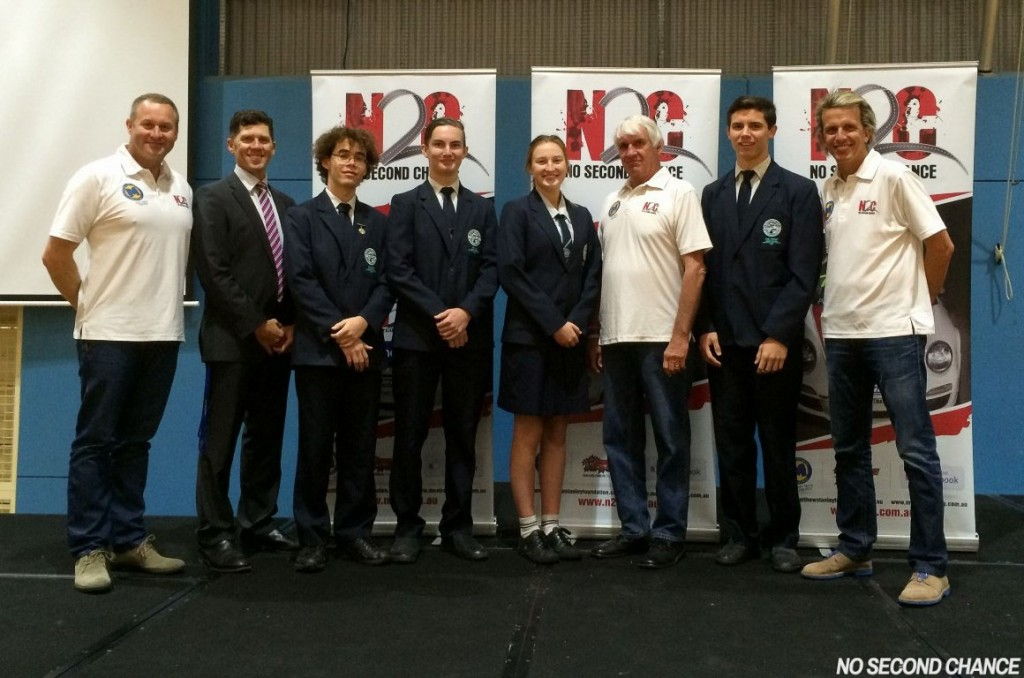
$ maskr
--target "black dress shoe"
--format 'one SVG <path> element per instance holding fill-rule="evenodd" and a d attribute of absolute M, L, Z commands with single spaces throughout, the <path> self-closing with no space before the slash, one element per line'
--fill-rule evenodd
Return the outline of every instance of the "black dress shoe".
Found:
<path fill-rule="evenodd" d="M 539 529 L 532 531 L 527 537 L 521 537 L 518 542 L 516 547 L 516 551 L 525 558 L 537 564 L 553 564 L 559 562 L 559 556 L 555 551 L 548 547 L 545 538 Z"/>
<path fill-rule="evenodd" d="M 723 545 L 716 555 L 715 559 L 717 564 L 728 566 L 737 565 L 750 560 L 758 558 L 760 555 L 757 550 L 742 542 L 730 541 Z"/>
<path fill-rule="evenodd" d="M 558 527 L 544 537 L 549 549 L 555 552 L 558 556 L 560 560 L 581 560 L 582 554 L 568 538 L 569 532 L 566 528 Z"/>
<path fill-rule="evenodd" d="M 395 537 L 394 541 L 389 552 L 389 558 L 390 562 L 402 564 L 411 564 L 416 562 L 421 550 L 421 542 L 419 537 Z"/>
<path fill-rule="evenodd" d="M 359 563 L 367 565 L 379 565 L 386 564 L 389 559 L 387 551 L 378 547 L 369 540 L 362 537 L 358 537 L 351 540 L 337 539 L 338 548 L 344 556 Z"/>
<path fill-rule="evenodd" d="M 320 544 L 315 546 L 305 546 L 300 549 L 295 557 L 294 566 L 295 571 L 306 573 L 315 573 L 323 571 L 326 566 L 326 554 L 324 545 Z"/>
<path fill-rule="evenodd" d="M 442 548 L 447 551 L 452 553 L 463 559 L 473 561 L 479 561 L 486 560 L 488 556 L 487 552 L 481 544 L 474 539 L 472 535 L 461 532 L 442 537 Z"/>
<path fill-rule="evenodd" d="M 784 573 L 791 573 L 796 572 L 802 569 L 803 563 L 802 559 L 794 549 L 782 546 L 774 546 L 771 551 L 771 559 L 773 570 Z"/>
<path fill-rule="evenodd" d="M 640 567 L 652 569 L 659 569 L 671 566 L 679 562 L 685 556 L 685 542 L 654 538 L 651 542 L 650 547 L 645 556 L 637 560 L 635 564 Z"/>
<path fill-rule="evenodd" d="M 619 533 L 619 535 L 596 546 L 591 551 L 591 555 L 596 558 L 612 558 L 645 553 L 648 549 L 649 544 L 647 539 L 642 537 L 628 537 Z"/>
<path fill-rule="evenodd" d="M 210 568 L 215 571 L 229 573 L 249 572 L 252 568 L 250 561 L 240 552 L 228 538 L 209 546 L 200 546 L 200 552 L 203 559 Z"/>
<path fill-rule="evenodd" d="M 300 548 L 298 542 L 282 533 L 280 530 L 276 528 L 267 532 L 260 533 L 242 532 L 241 539 L 243 547 L 252 551 L 294 551 Z"/>

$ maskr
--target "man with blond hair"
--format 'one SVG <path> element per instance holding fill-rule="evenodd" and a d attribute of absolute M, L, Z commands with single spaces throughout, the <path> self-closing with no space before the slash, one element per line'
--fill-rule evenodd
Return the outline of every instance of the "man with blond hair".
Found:
<path fill-rule="evenodd" d="M 925 335 L 935 332 L 932 306 L 941 290 L 954 248 L 945 226 L 920 180 L 904 164 L 884 158 L 872 148 L 876 127 L 874 111 L 858 93 L 834 90 L 819 103 L 816 110 L 817 136 L 836 161 L 836 172 L 824 185 L 826 247 L 828 256 L 822 323 L 828 371 L 831 425 L 836 461 L 838 547 L 829 558 L 804 566 L 803 577 L 820 580 L 873 574 L 870 553 L 877 536 L 876 509 L 871 456 L 872 409 L 875 387 L 881 393 L 895 430 L 897 450 L 904 463 L 911 503 L 911 526 L 908 558 L 914 573 L 898 598 L 902 605 L 935 605 L 951 592 L 946 572 L 948 558 L 943 528 L 942 476 L 933 427 L 926 402 Z"/>

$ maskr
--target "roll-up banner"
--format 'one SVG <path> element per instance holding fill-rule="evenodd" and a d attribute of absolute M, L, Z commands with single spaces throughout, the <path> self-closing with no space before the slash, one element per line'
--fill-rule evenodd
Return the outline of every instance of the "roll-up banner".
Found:
<path fill-rule="evenodd" d="M 381 162 L 357 190 L 357 198 L 387 214 L 391 197 L 427 181 L 427 162 L 421 152 L 421 131 L 436 117 L 456 118 L 464 124 L 469 154 L 460 167 L 460 181 L 465 187 L 484 197 L 494 196 L 495 108 L 496 77 L 494 70 L 312 71 L 312 139 L 337 124 L 365 129 L 375 138 Z M 422 514 L 430 530 L 436 530 L 444 500 L 445 470 L 440 391 L 422 457 L 423 503 Z M 473 491 L 474 530 L 479 534 L 494 534 L 497 525 L 494 517 L 491 398 L 489 394 L 477 437 L 477 463 Z M 388 489 L 394 430 L 394 404 L 390 368 L 385 371 L 376 455 L 377 531 L 389 532 L 396 520 L 390 506 Z M 314 196 L 325 188 L 315 172 L 312 179 Z M 390 358 L 390 326 L 385 326 L 386 348 Z"/>
<path fill-rule="evenodd" d="M 884 156 L 907 164 L 921 179 L 935 203 L 956 248 L 940 301 L 934 308 L 936 330 L 926 343 L 927 401 L 932 417 L 942 469 L 947 544 L 951 550 L 972 551 L 978 547 L 975 519 L 970 381 L 970 261 L 977 64 L 973 63 L 938 64 L 776 67 L 773 74 L 774 98 L 778 111 L 778 130 L 774 143 L 776 160 L 786 168 L 815 180 L 820 187 L 836 168 L 816 139 L 815 105 L 832 89 L 850 89 L 862 94 L 874 110 L 878 125 L 873 148 Z M 815 304 L 806 318 L 803 349 L 804 377 L 798 424 L 797 470 L 802 511 L 801 544 L 829 547 L 837 542 L 834 450 L 829 431 L 828 383 L 820 324 L 820 304 Z M 895 444 L 893 428 L 876 389 L 872 438 L 872 465 L 876 490 L 879 547 L 899 548 L 908 547 L 911 511 L 908 484 Z"/>
<path fill-rule="evenodd" d="M 672 174 L 691 183 L 699 195 L 704 185 L 716 179 L 719 136 L 720 71 L 714 70 L 532 68 L 532 134 L 557 134 L 566 141 L 571 169 L 562 189 L 569 199 L 586 207 L 597 220 L 605 196 L 621 187 L 626 179 L 613 139 L 615 126 L 623 119 L 634 114 L 647 114 L 658 123 L 666 142 L 661 162 Z M 582 536 L 598 536 L 618 533 L 619 525 L 602 437 L 603 398 L 600 376 L 591 377 L 591 412 L 571 418 L 567 442 L 567 457 L 560 522 Z M 713 438 L 707 380 L 695 348 L 689 358 L 696 373 L 689 403 L 692 432 L 688 539 L 718 539 Z M 656 511 L 655 483 L 657 454 L 649 420 L 647 424 L 647 488 L 651 512 Z"/>

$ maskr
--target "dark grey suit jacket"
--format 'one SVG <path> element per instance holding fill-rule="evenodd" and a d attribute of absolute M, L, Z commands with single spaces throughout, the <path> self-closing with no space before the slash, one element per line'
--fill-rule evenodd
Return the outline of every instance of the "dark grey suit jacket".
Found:
<path fill-rule="evenodd" d="M 203 361 L 256 361 L 266 355 L 254 337 L 254 330 L 271 317 L 286 325 L 293 323 L 294 310 L 286 287 L 282 302 L 277 301 L 277 279 L 267 234 L 261 217 L 240 179 L 233 171 L 228 177 L 197 189 L 194 201 L 192 241 L 192 258 L 205 294 L 199 340 Z M 282 224 L 294 200 L 271 186 L 270 191 Z"/>

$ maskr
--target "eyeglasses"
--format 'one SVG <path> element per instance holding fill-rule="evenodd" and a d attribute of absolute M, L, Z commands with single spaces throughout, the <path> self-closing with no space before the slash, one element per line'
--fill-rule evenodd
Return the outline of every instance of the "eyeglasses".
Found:
<path fill-rule="evenodd" d="M 351 161 L 360 164 L 366 164 L 366 155 L 359 153 L 354 154 L 352 153 L 343 151 L 332 153 L 332 156 L 339 159 L 343 163 Z"/>

